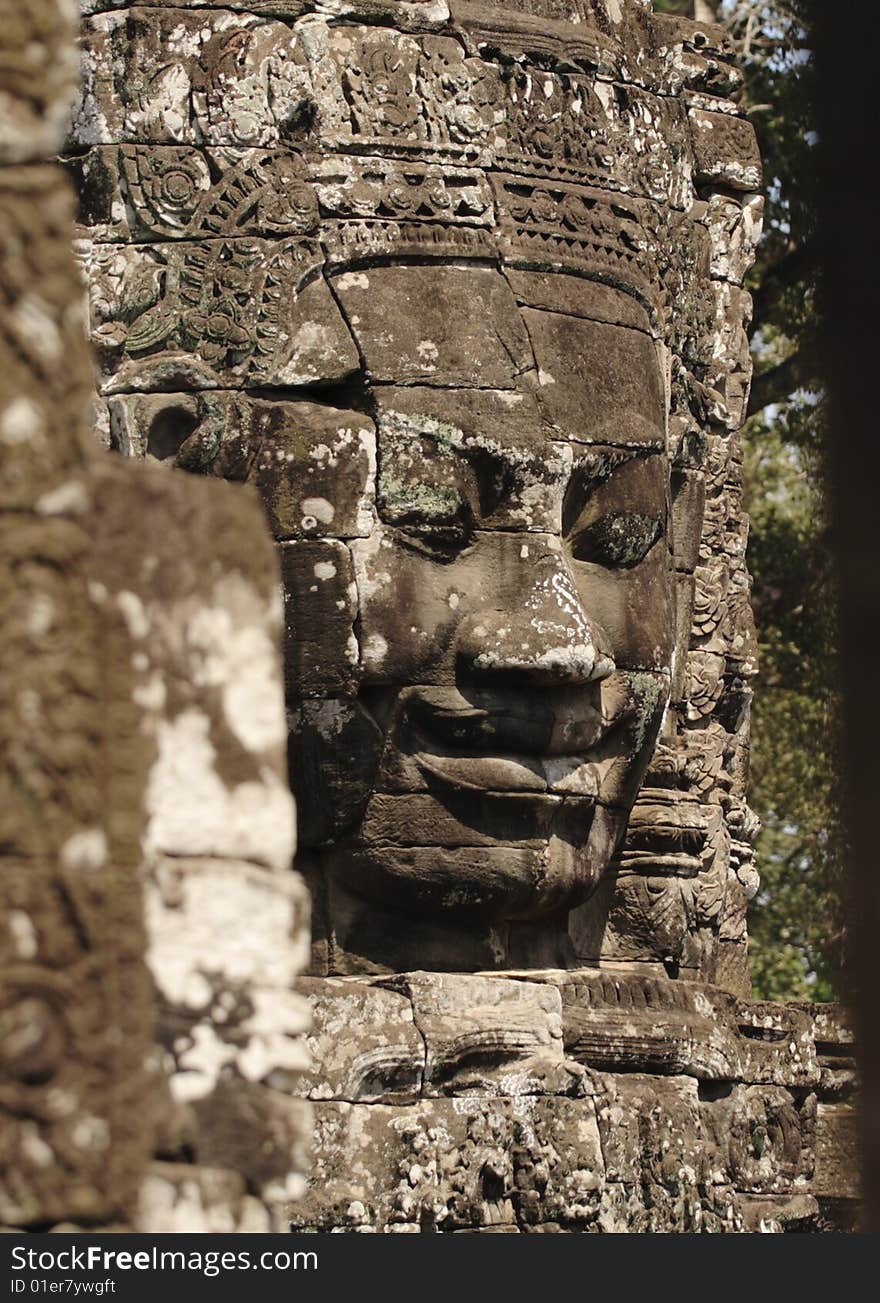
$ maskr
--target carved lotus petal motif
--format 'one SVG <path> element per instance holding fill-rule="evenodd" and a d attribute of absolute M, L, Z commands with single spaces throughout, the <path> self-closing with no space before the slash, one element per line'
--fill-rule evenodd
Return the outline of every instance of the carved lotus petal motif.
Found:
<path fill-rule="evenodd" d="M 709 637 L 718 627 L 727 612 L 727 596 L 729 585 L 729 568 L 725 560 L 717 560 L 713 564 L 698 566 L 695 575 L 695 589 L 693 623 L 694 634 L 699 637 Z"/>
<path fill-rule="evenodd" d="M 688 656 L 686 680 L 687 708 L 688 719 L 695 722 L 710 714 L 721 697 L 724 685 L 725 662 L 723 657 L 713 653 L 701 651 L 693 651 Z"/>

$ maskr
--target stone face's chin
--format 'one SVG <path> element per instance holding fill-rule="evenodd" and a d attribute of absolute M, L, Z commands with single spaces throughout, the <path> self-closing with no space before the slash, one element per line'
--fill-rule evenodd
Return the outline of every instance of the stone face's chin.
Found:
<path fill-rule="evenodd" d="M 456 816 L 450 806 L 428 795 L 397 798 L 373 797 L 358 838 L 332 848 L 323 858 L 333 916 L 335 962 L 342 972 L 573 966 L 576 961 L 565 931 L 568 913 L 591 896 L 609 865 L 626 825 L 626 811 L 605 808 L 589 800 L 570 800 L 527 794 L 481 795 L 470 808 L 471 827 L 459 822 L 457 835 L 467 844 L 452 844 Z M 427 838 L 434 829 L 435 844 L 405 844 L 409 837 Z"/>
<path fill-rule="evenodd" d="M 359 837 L 337 847 L 329 854 L 334 877 L 352 893 L 401 911 L 474 925 L 539 918 L 571 909 L 589 897 L 607 867 L 626 817 L 623 811 L 605 809 L 588 800 L 565 801 L 555 798 L 519 795 L 508 797 L 484 796 L 481 800 L 484 830 L 459 824 L 462 844 L 451 844 L 456 817 L 449 807 L 430 796 L 396 799 L 391 808 L 385 798 L 373 799 Z M 437 831 L 433 844 L 427 844 L 431 822 Z M 405 844 L 409 836 L 424 838 L 424 844 Z M 502 823 L 510 830 L 505 840 L 499 835 Z M 440 835 L 451 840 L 439 845 Z"/>

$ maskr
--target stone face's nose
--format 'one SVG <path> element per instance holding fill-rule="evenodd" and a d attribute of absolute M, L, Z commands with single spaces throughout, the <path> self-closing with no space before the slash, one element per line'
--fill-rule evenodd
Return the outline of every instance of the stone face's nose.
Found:
<path fill-rule="evenodd" d="M 506 585 L 505 602 L 490 605 L 466 618 L 459 631 L 458 652 L 460 661 L 477 678 L 505 676 L 547 686 L 581 684 L 602 680 L 616 670 L 603 632 L 591 621 L 561 553 L 544 547 L 539 550 L 532 546 L 522 548 L 521 563 L 516 567 L 518 583 Z"/>

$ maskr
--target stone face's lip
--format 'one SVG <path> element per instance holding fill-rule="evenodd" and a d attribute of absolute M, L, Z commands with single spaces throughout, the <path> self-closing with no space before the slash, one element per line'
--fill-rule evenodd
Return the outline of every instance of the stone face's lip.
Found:
<path fill-rule="evenodd" d="M 557 794 L 549 790 L 548 776 L 542 763 L 533 757 L 509 754 L 495 755 L 439 755 L 430 752 L 416 751 L 414 758 L 420 770 L 429 777 L 454 787 L 488 794 L 508 792 L 528 796 Z M 586 791 L 580 787 L 571 794 L 579 800 L 591 801 L 596 797 L 597 791 Z M 583 756 L 559 757 L 567 761 L 580 771 L 589 763 Z"/>
<path fill-rule="evenodd" d="M 627 711 L 612 719 L 606 719 L 587 695 L 556 706 L 549 701 L 512 694 L 508 697 L 495 696 L 489 704 L 473 704 L 454 689 L 447 694 L 416 695 L 410 698 L 407 711 L 417 734 L 417 747 L 426 753 L 443 756 L 450 752 L 478 757 L 491 756 L 523 757 L 523 763 L 537 764 L 542 758 L 585 759 L 599 747 Z"/>
<path fill-rule="evenodd" d="M 430 781 L 442 783 L 450 788 L 487 794 L 500 793 L 546 794 L 591 802 L 599 798 L 603 756 L 617 731 L 632 716 L 632 706 L 622 708 L 609 720 L 586 696 L 567 694 L 566 700 L 553 702 L 513 694 L 469 701 L 456 688 L 413 695 L 408 702 L 411 754 L 421 773 Z"/>
<path fill-rule="evenodd" d="M 546 778 L 539 763 L 531 757 L 506 755 L 447 756 L 417 750 L 414 757 L 418 766 L 426 775 L 455 787 L 486 793 L 499 791 L 529 794 L 547 794 Z"/>

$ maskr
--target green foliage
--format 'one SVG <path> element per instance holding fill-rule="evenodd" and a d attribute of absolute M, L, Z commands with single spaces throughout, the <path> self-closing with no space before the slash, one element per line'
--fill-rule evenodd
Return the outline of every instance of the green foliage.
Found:
<path fill-rule="evenodd" d="M 753 712 L 751 800 L 764 822 L 757 850 L 763 886 L 750 916 L 750 957 L 756 993 L 765 998 L 835 999 L 842 957 L 842 836 L 839 824 L 837 737 L 839 706 L 835 689 L 835 612 L 820 463 L 813 442 L 820 437 L 824 413 L 822 405 L 792 402 L 769 420 L 767 412 L 752 419 L 747 430 L 746 469 L 753 523 L 750 556 L 763 667 Z"/>
<path fill-rule="evenodd" d="M 750 419 L 744 431 L 747 505 L 753 520 L 749 557 L 762 666 L 754 710 L 751 800 L 765 824 L 757 847 L 763 887 L 750 917 L 750 954 L 756 993 L 766 998 L 834 999 L 839 990 L 843 944 L 842 872 L 843 840 L 839 819 L 836 645 L 836 616 L 824 484 L 824 464 L 827 415 L 818 341 L 819 270 L 815 250 L 815 73 L 810 51 L 811 0 L 728 0 L 721 12 L 740 50 L 746 73 L 746 105 L 757 130 L 764 162 L 767 203 L 764 238 L 750 285 L 755 299 L 754 380 Z"/>

